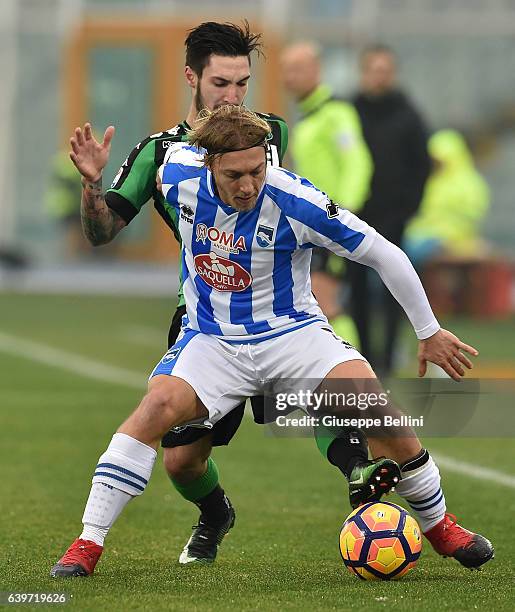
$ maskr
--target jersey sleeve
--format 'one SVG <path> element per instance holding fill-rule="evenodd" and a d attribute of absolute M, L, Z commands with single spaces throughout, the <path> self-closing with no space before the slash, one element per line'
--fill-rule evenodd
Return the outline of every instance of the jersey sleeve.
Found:
<path fill-rule="evenodd" d="M 277 169 L 274 174 L 273 184 L 267 186 L 285 214 L 297 240 L 298 246 L 302 248 L 323 247 L 332 251 L 338 255 L 353 260 L 359 259 L 371 247 L 376 235 L 376 230 L 347 210 L 342 208 L 334 202 L 323 192 L 314 187 L 309 181 L 283 169 Z"/>
<path fill-rule="evenodd" d="M 271 113 L 256 113 L 268 122 L 272 136 L 269 146 L 273 146 L 277 153 L 277 158 L 272 154 L 269 160 L 272 165 L 282 165 L 287 150 L 289 133 L 287 124 L 283 118 Z"/>
<path fill-rule="evenodd" d="M 134 148 L 119 170 L 110 188 L 106 193 L 106 204 L 124 219 L 127 224 L 138 214 L 145 203 L 150 200 L 155 189 L 157 168 L 155 160 L 155 139 L 147 139 Z"/>

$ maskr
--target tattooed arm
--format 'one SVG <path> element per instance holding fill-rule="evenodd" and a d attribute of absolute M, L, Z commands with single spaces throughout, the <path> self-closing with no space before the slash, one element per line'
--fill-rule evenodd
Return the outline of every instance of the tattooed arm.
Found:
<path fill-rule="evenodd" d="M 93 246 L 98 246 L 110 242 L 126 224 L 125 220 L 121 218 L 118 214 L 107 206 L 102 187 L 102 176 L 97 181 L 90 181 L 83 177 L 81 181 L 83 186 L 81 204 L 81 218 L 84 235 Z"/>
<path fill-rule="evenodd" d="M 81 182 L 83 186 L 81 204 L 81 217 L 84 234 L 92 245 L 97 246 L 110 242 L 127 223 L 114 211 L 107 206 L 102 188 L 102 171 L 108 162 L 111 145 L 111 141 L 115 131 L 113 125 L 107 128 L 104 135 L 103 142 L 99 143 L 93 136 L 90 123 L 86 123 L 84 129 L 76 128 L 74 137 L 70 139 L 71 150 L 70 158 L 82 176 Z"/>

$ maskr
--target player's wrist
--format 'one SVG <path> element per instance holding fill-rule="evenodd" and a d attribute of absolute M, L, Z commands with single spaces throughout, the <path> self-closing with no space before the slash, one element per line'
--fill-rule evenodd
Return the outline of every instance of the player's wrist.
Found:
<path fill-rule="evenodd" d="M 92 179 L 81 175 L 81 182 L 83 189 L 87 189 L 96 190 L 102 188 L 102 175 L 101 172 L 98 176 Z"/>

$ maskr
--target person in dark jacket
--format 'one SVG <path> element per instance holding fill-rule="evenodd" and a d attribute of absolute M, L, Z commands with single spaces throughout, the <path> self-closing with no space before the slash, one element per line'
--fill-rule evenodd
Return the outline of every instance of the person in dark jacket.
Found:
<path fill-rule="evenodd" d="M 396 59 L 392 50 L 382 44 L 367 48 L 361 55 L 360 74 L 360 90 L 353 96 L 352 101 L 360 116 L 364 138 L 372 156 L 374 167 L 369 196 L 358 215 L 396 245 L 400 246 L 407 221 L 417 212 L 422 196 L 425 182 L 430 172 L 430 160 L 427 149 L 427 130 L 417 110 L 407 96 L 396 85 Z M 358 328 L 362 352 L 378 372 L 388 376 L 392 369 L 395 346 L 401 315 L 400 307 L 389 293 L 383 292 L 382 309 L 382 322 L 384 331 L 381 338 L 381 349 L 373 351 L 371 339 L 371 307 L 377 300 L 373 299 L 374 288 L 370 286 L 370 271 L 362 265 L 350 263 L 349 278 L 351 285 L 351 312 Z"/>

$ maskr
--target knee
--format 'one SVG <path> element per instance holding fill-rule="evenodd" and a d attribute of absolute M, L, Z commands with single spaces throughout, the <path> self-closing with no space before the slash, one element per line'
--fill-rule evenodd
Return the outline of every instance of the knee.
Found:
<path fill-rule="evenodd" d="M 146 394 L 140 406 L 144 412 L 145 418 L 154 422 L 164 422 L 168 428 L 185 422 L 195 418 L 194 404 L 186 398 L 180 389 L 173 379 L 172 379 L 153 385 Z"/>

